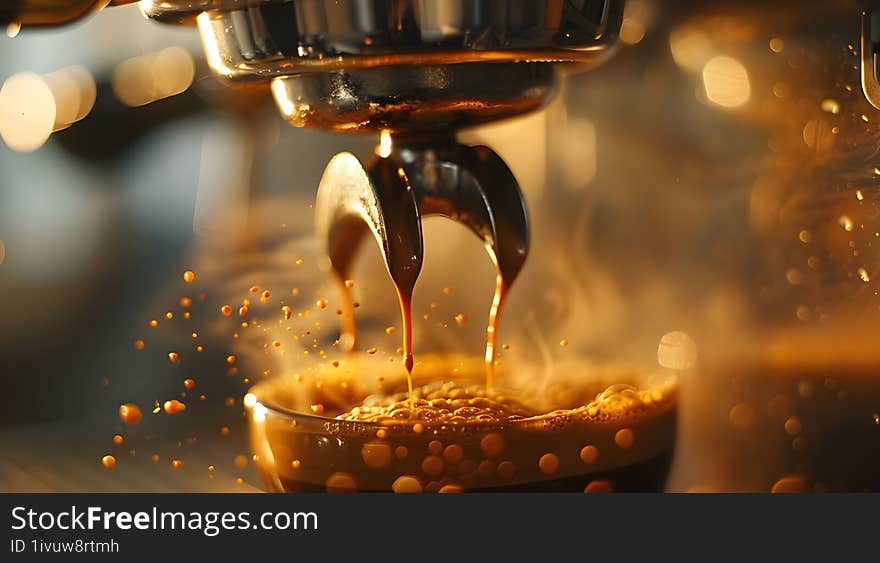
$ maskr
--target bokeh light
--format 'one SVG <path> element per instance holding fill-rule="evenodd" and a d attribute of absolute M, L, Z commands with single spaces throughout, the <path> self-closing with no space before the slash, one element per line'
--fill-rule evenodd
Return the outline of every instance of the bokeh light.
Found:
<path fill-rule="evenodd" d="M 751 95 L 751 88 L 748 74 L 744 66 L 736 59 L 726 56 L 716 56 L 709 60 L 703 68 L 702 75 L 706 95 L 709 101 L 724 108 L 735 108 L 744 105 L 749 99 Z"/>
<path fill-rule="evenodd" d="M 52 133 L 56 117 L 56 106 L 54 96 L 47 82 L 39 75 L 27 71 L 9 76 L 0 88 L 0 136 L 10 149 L 20 152 L 29 152 L 40 148 Z"/>
<path fill-rule="evenodd" d="M 705 32 L 695 27 L 684 25 L 674 30 L 670 35 L 669 41 L 671 54 L 676 64 L 682 69 L 695 72 L 699 71 L 710 58 L 712 54 L 712 46 Z"/>
<path fill-rule="evenodd" d="M 153 53 L 149 53 L 121 61 L 114 70 L 112 78 L 112 87 L 115 95 L 124 104 L 133 107 L 143 106 L 161 99 L 182 93 L 192 84 L 195 72 L 194 60 L 188 51 L 180 47 L 170 47 Z"/>
<path fill-rule="evenodd" d="M 0 90 L 0 136 L 10 149 L 20 152 L 29 152 L 40 148 L 54 131 L 66 128 L 73 123 L 82 119 L 90 112 L 95 102 L 96 92 L 95 82 L 90 72 L 81 66 L 69 66 L 43 76 L 26 72 L 14 74 L 7 79 Z"/>

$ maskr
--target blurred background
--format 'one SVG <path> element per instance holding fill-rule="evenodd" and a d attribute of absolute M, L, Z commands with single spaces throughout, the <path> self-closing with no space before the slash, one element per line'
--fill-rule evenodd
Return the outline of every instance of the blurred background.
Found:
<path fill-rule="evenodd" d="M 880 384 L 876 381 L 880 203 L 879 115 L 860 91 L 860 2 L 700 2 L 628 0 L 618 55 L 597 71 L 569 76 L 556 100 L 541 113 L 463 133 L 463 140 L 489 144 L 511 165 L 528 199 L 534 231 L 530 260 L 515 288 L 502 329 L 512 345 L 507 358 L 539 355 L 552 366 L 562 338 L 572 343 L 564 353 L 655 365 L 662 342 L 682 349 L 681 375 L 680 438 L 670 490 L 769 490 L 786 477 L 805 490 L 872 489 L 880 478 Z M 198 338 L 208 355 L 188 354 L 176 368 L 166 354 L 182 347 L 191 330 L 164 315 L 214 318 L 219 305 L 246 298 L 250 284 L 298 287 L 306 300 L 327 292 L 319 263 L 294 274 L 296 257 L 316 254 L 302 239 L 311 232 L 311 201 L 327 160 L 342 149 L 368 156 L 376 140 L 289 128 L 278 115 L 268 91 L 254 87 L 228 89 L 209 74 L 196 30 L 148 23 L 134 4 L 105 10 L 75 25 L 50 31 L 9 28 L 0 39 L 0 371 L 4 388 L 0 445 L 11 455 L 0 463 L 0 488 L 15 490 L 250 490 L 253 479 L 240 407 L 228 408 L 226 398 L 240 401 L 248 380 L 278 366 L 256 353 L 228 378 L 231 329 L 208 324 Z M 480 243 L 458 228 L 432 222 L 426 231 L 426 263 L 414 308 L 427 316 L 442 287 L 469 288 L 435 314 L 483 319 L 494 281 Z M 184 425 L 153 417 L 120 445 L 110 440 L 123 430 L 116 413 L 120 403 L 135 401 L 149 418 L 153 402 L 176 396 L 190 374 L 210 403 Z M 375 311 L 397 313 L 375 253 L 364 259 L 361 288 Z M 483 324 L 475 321 L 452 337 L 434 336 L 425 317 L 423 341 L 480 353 Z M 110 450 L 132 467 L 108 480 L 98 460 Z M 199 469 L 174 472 L 167 460 L 189 456 Z M 192 285 L 181 279 L 187 269 L 197 273 Z"/>

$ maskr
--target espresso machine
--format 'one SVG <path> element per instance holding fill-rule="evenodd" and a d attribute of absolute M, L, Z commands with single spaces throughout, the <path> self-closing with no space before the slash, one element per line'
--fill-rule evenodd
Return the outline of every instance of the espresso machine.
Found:
<path fill-rule="evenodd" d="M 615 49 L 623 17 L 623 0 L 556 1 L 543 3 L 520 1 L 339 2 L 219 1 L 139 3 L 144 15 L 159 22 L 198 26 L 211 70 L 233 83 L 263 83 L 270 87 L 282 116 L 294 126 L 379 136 L 375 157 L 366 164 L 346 152 L 331 159 L 317 192 L 316 221 L 319 238 L 327 240 L 329 258 L 343 291 L 360 241 L 371 234 L 379 246 L 404 312 L 403 343 L 406 366 L 412 368 L 412 329 L 407 313 L 423 259 L 421 217 L 438 214 L 463 224 L 482 240 L 499 272 L 491 310 L 486 360 L 490 367 L 494 360 L 494 333 L 506 294 L 526 259 L 529 237 L 525 202 L 516 179 L 502 159 L 487 146 L 466 146 L 456 141 L 456 130 L 539 110 L 554 96 L 561 73 L 591 69 L 608 59 Z M 82 2 L 54 12 L 38 2 L 13 6 L 2 18 L 18 24 L 58 24 L 80 16 L 103 3 Z M 353 311 L 349 304 L 344 312 L 342 342 L 349 350 L 355 346 Z"/>
<path fill-rule="evenodd" d="M 839 386 L 850 376 L 840 354 L 867 375 L 876 360 L 858 314 L 836 314 L 834 306 L 847 304 L 842 289 L 855 286 L 864 302 L 876 275 L 870 264 L 871 217 L 857 214 L 872 202 L 873 163 L 874 109 L 880 107 L 878 3 L 841 0 L 796 9 L 798 2 L 711 1 L 693 5 L 650 1 L 656 26 L 667 33 L 645 40 L 663 41 L 661 61 L 643 75 L 635 57 L 614 61 L 638 70 L 611 75 L 667 96 L 670 79 L 695 82 L 686 96 L 694 107 L 726 116 L 740 143 L 754 142 L 754 130 L 779 139 L 770 143 L 774 166 L 749 185 L 748 210 L 738 215 L 722 204 L 702 205 L 721 229 L 754 235 L 756 240 L 709 252 L 708 228 L 681 252 L 703 260 L 736 284 L 689 276 L 717 292 L 699 303 L 719 337 L 700 337 L 699 378 L 687 382 L 693 392 L 682 401 L 684 432 L 677 445 L 701 458 L 681 473 L 672 488 L 717 490 L 769 490 L 768 477 L 819 465 L 833 475 L 846 455 L 827 445 L 835 441 L 810 427 L 810 419 L 832 421 L 843 412 L 858 413 L 855 434 L 863 444 L 874 443 L 878 406 L 869 381 L 854 377 L 848 396 Z M 405 316 L 424 260 L 422 219 L 437 214 L 462 224 L 479 238 L 496 266 L 497 281 L 490 313 L 486 362 L 491 367 L 495 351 L 494 332 L 509 289 L 520 274 L 536 229 L 548 216 L 528 217 L 526 199 L 511 166 L 492 147 L 461 142 L 460 130 L 541 110 L 560 90 L 561 77 L 597 67 L 613 55 L 621 40 L 624 0 L 547 1 L 503 0 L 346 1 L 254 0 L 141 0 L 140 11 L 159 23 L 198 27 L 209 67 L 225 83 L 269 90 L 283 118 L 295 126 L 375 138 L 375 154 L 364 161 L 345 151 L 331 159 L 317 188 L 315 224 L 341 292 L 341 346 L 352 351 L 358 344 L 349 279 L 362 240 L 375 240 Z M 657 232 L 665 227 L 647 211 L 637 215 L 641 198 L 661 207 L 661 189 L 635 190 L 653 182 L 672 189 L 692 173 L 702 185 L 722 165 L 692 164 L 700 149 L 728 157 L 721 133 L 713 135 L 677 114 L 680 146 L 663 153 L 690 165 L 630 182 L 625 208 Z M 66 24 L 105 6 L 127 3 L 86 0 L 68 3 L 23 1 L 0 7 L 0 21 L 23 27 Z M 611 276 L 625 280 L 631 269 L 647 279 L 658 270 L 687 269 L 686 261 L 658 266 L 647 258 L 652 241 L 627 246 L 623 237 L 598 237 L 606 248 L 592 253 L 590 268 L 612 255 L 636 257 Z M 657 107 L 633 88 L 595 99 L 615 129 L 623 131 Z M 761 310 L 740 324 L 754 330 L 755 342 L 727 337 L 749 332 L 736 323 L 753 307 Z M 412 329 L 403 322 L 404 363 L 412 363 Z M 859 259 L 851 264 L 827 249 L 838 243 Z M 754 471 L 748 458 L 756 451 L 784 452 L 756 463 Z M 877 460 L 869 456 L 851 466 L 870 474 Z M 819 180 L 830 177 L 842 185 L 832 198 Z M 786 372 L 773 392 L 765 372 Z M 724 269 L 748 254 L 749 270 Z M 680 353 L 689 340 L 675 336 L 668 347 Z M 789 331 L 791 321 L 797 328 L 815 320 L 817 331 Z M 831 478 L 816 478 L 816 489 L 837 487 Z M 828 321 L 834 318 L 858 319 L 845 329 Z M 866 398 L 855 408 L 838 408 L 859 394 Z M 814 225 L 825 211 L 835 214 L 828 226 Z M 717 440 L 730 445 L 722 457 L 712 448 Z M 741 214 L 750 224 L 732 226 L 726 221 Z M 631 284 L 625 296 L 635 304 L 639 289 Z M 705 422 L 722 413 L 717 432 Z M 759 423 L 773 418 L 774 436 Z M 852 481 L 873 486 L 874 474 Z M 761 264 L 756 256 L 765 251 L 774 258 Z M 622 147 L 634 136 L 613 138 Z M 706 143 L 682 143 L 690 135 Z M 729 261 L 716 257 L 731 249 Z M 744 298 L 730 288 L 745 287 Z M 629 165 L 618 159 L 607 167 Z M 638 324 L 627 318 L 626 331 Z"/>

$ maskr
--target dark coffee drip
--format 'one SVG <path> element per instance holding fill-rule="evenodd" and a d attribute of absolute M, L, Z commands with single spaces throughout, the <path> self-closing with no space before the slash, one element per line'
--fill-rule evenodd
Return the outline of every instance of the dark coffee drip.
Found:
<path fill-rule="evenodd" d="M 342 153 L 332 159 L 320 183 L 316 207 L 318 236 L 327 239 L 330 261 L 343 293 L 341 342 L 349 349 L 357 347 L 353 302 L 344 281 L 348 278 L 361 240 L 370 232 L 377 241 L 400 302 L 403 331 L 404 364 L 410 374 L 413 366 L 412 337 L 412 295 L 423 261 L 422 216 L 441 215 L 465 225 L 483 241 L 497 269 L 496 287 L 490 310 L 486 345 L 487 389 L 492 387 L 500 315 L 508 293 L 525 260 L 528 248 L 528 234 L 525 205 L 517 182 L 503 160 L 487 147 L 467 147 L 448 140 L 431 139 L 429 143 L 403 142 L 392 148 L 389 136 L 385 135 L 375 156 L 365 169 L 352 154 Z"/>

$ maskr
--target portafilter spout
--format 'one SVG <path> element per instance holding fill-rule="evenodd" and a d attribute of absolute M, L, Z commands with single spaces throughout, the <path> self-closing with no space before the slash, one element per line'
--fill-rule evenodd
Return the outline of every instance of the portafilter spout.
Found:
<path fill-rule="evenodd" d="M 507 293 L 524 264 L 528 249 L 528 226 L 525 204 L 519 185 L 508 167 L 496 153 L 484 146 L 465 146 L 448 139 L 410 143 L 404 138 L 389 146 L 390 136 L 386 133 L 372 160 L 365 166 L 351 153 L 341 153 L 331 160 L 319 185 L 316 209 L 317 236 L 328 241 L 329 258 L 343 295 L 341 343 L 351 350 L 357 345 L 353 303 L 346 283 L 361 242 L 370 233 L 377 242 L 400 301 L 403 324 L 404 363 L 410 372 L 413 364 L 411 308 L 412 294 L 423 262 L 422 216 L 440 215 L 465 225 L 483 242 L 497 269 L 496 288 L 489 315 L 486 353 L 487 385 L 491 385 L 498 323 Z"/>

